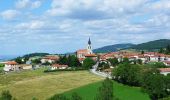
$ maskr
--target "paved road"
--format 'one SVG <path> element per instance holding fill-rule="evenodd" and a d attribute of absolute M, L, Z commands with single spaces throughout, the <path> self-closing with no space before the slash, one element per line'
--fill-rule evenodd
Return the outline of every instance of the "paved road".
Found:
<path fill-rule="evenodd" d="M 92 72 L 92 73 L 97 75 L 100 76 L 107 78 L 105 77 L 107 77 L 111 79 L 111 75 L 110 74 L 98 71 L 97 72 L 97 68 L 99 63 L 98 61 L 94 66 L 93 65 L 91 70 L 90 68 L 90 72 Z"/>

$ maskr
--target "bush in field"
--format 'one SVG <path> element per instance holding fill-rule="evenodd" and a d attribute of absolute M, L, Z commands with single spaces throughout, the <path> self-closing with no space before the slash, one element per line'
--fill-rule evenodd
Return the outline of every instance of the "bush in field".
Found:
<path fill-rule="evenodd" d="M 1 93 L 0 100 L 12 100 L 12 96 L 9 91 L 4 91 Z"/>
<path fill-rule="evenodd" d="M 55 95 L 50 98 L 46 100 L 69 100 L 66 96 L 62 95 Z"/>

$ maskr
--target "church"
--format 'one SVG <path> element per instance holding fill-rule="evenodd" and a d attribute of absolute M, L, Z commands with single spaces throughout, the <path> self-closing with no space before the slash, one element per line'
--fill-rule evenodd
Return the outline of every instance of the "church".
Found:
<path fill-rule="evenodd" d="M 97 55 L 93 53 L 92 48 L 92 44 L 90 39 L 90 37 L 88 41 L 87 48 L 85 49 L 81 49 L 76 51 L 76 54 L 80 62 L 83 63 L 84 59 L 86 58 L 90 58 L 94 60 L 97 60 Z"/>

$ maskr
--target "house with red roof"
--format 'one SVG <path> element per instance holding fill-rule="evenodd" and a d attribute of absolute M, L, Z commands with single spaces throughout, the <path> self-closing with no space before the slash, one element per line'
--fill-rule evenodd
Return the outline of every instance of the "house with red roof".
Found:
<path fill-rule="evenodd" d="M 62 69 L 67 69 L 68 67 L 68 65 L 62 65 L 58 64 L 54 64 L 51 66 L 51 70 Z"/>
<path fill-rule="evenodd" d="M 9 62 L 5 62 L 4 71 L 8 72 L 9 71 L 15 71 L 19 70 L 19 66 L 17 62 L 13 61 L 7 61 Z"/>
<path fill-rule="evenodd" d="M 59 56 L 46 56 L 41 59 L 41 63 L 46 63 L 46 62 L 50 63 L 54 63 L 55 61 L 59 60 Z"/>
<path fill-rule="evenodd" d="M 165 75 L 170 74 L 170 68 L 159 68 L 160 74 L 161 74 Z"/>

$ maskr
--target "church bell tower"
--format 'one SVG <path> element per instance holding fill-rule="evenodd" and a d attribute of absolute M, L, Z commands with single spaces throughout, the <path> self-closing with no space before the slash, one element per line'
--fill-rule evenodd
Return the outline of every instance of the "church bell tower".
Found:
<path fill-rule="evenodd" d="M 89 37 L 87 49 L 88 50 L 88 54 L 92 54 L 93 52 L 92 51 L 92 47 L 90 38 Z"/>

